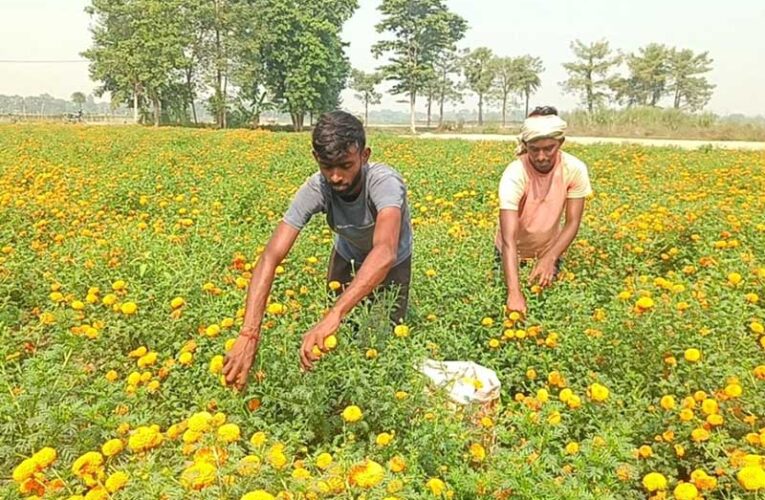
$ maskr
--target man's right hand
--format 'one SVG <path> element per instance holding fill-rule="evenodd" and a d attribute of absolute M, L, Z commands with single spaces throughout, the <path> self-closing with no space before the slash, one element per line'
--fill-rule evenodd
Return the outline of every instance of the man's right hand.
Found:
<path fill-rule="evenodd" d="M 526 302 L 524 297 L 522 293 L 518 292 L 519 293 L 509 293 L 507 299 L 506 306 L 509 313 L 515 311 L 525 316 L 527 309 Z"/>
<path fill-rule="evenodd" d="M 237 339 L 232 348 L 226 355 L 224 359 L 223 373 L 227 385 L 233 384 L 235 388 L 240 390 L 245 387 L 250 369 L 253 363 L 258 350 L 260 339 L 260 332 L 252 329 L 247 329 L 246 336 L 244 329 Z"/>

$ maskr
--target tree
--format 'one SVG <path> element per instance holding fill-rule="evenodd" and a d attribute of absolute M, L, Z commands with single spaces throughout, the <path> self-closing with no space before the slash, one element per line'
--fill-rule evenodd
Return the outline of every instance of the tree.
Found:
<path fill-rule="evenodd" d="M 364 117 L 364 124 L 368 126 L 368 108 L 370 104 L 378 104 L 381 102 L 382 94 L 376 91 L 376 86 L 380 84 L 383 76 L 379 73 L 366 73 L 357 69 L 353 69 L 351 73 L 351 82 L 350 86 L 356 93 L 356 98 L 363 102 L 365 110 Z"/>
<path fill-rule="evenodd" d="M 85 9 L 96 20 L 92 28 L 93 46 L 81 54 L 90 61 L 89 71 L 92 79 L 102 83 L 96 92 L 101 95 L 108 90 L 124 99 L 133 98 L 134 120 L 138 121 L 140 100 L 150 101 L 154 109 L 154 125 L 160 125 L 162 94 L 172 84 L 183 56 L 182 26 L 178 16 L 181 0 L 91 0 L 91 5 Z"/>
<path fill-rule="evenodd" d="M 499 57 L 495 60 L 496 74 L 496 79 L 494 85 L 494 93 L 496 97 L 501 103 L 502 127 L 506 127 L 506 120 L 508 100 L 512 99 L 512 95 L 519 91 L 518 72 L 519 74 L 518 66 L 519 58 L 505 57 Z"/>
<path fill-rule="evenodd" d="M 569 78 L 561 84 L 565 91 L 579 94 L 588 110 L 591 114 L 595 106 L 600 104 L 606 98 L 610 80 L 608 76 L 609 71 L 621 61 L 620 56 L 614 54 L 605 40 L 585 44 L 579 40 L 575 40 L 570 46 L 577 59 L 576 61 L 562 64 L 569 74 Z"/>
<path fill-rule="evenodd" d="M 82 107 L 83 105 L 86 101 L 86 96 L 84 93 L 77 91 L 78 92 L 74 92 L 71 96 L 71 99 L 74 104 L 78 106 L 80 112 L 82 112 Z"/>
<path fill-rule="evenodd" d="M 652 43 L 640 49 L 637 54 L 632 54 L 627 57 L 627 65 L 629 69 L 632 98 L 640 104 L 655 107 L 666 93 L 670 78 L 669 65 L 670 49 L 662 44 Z"/>
<path fill-rule="evenodd" d="M 518 58 L 518 71 L 517 78 L 518 88 L 521 94 L 525 99 L 525 112 L 524 116 L 527 116 L 529 112 L 529 105 L 530 95 L 538 90 L 541 85 L 541 79 L 539 75 L 544 71 L 544 68 L 541 59 L 527 55 Z"/>
<path fill-rule="evenodd" d="M 463 70 L 467 87 L 475 93 L 478 97 L 478 124 L 483 126 L 483 109 L 484 99 L 492 88 L 496 74 L 496 69 L 494 56 L 490 48 L 483 47 L 479 47 L 468 54 L 463 61 Z"/>
<path fill-rule="evenodd" d="M 443 128 L 444 124 L 444 106 L 445 102 L 462 102 L 462 91 L 460 83 L 454 79 L 460 72 L 462 65 L 462 60 L 466 53 L 454 50 L 443 50 L 434 61 L 433 68 L 436 79 L 436 96 L 439 106 L 439 128 Z"/>
<path fill-rule="evenodd" d="M 397 82 L 390 91 L 395 95 L 408 95 L 410 108 L 410 126 L 412 133 L 416 133 L 415 118 L 415 110 L 416 98 L 431 80 L 433 73 L 433 61 L 442 50 L 452 48 L 464 35 L 468 25 L 464 19 L 448 10 L 443 0 L 383 0 L 378 9 L 384 18 L 375 26 L 378 33 L 389 33 L 393 39 L 379 41 L 373 45 L 372 52 L 378 58 L 385 54 L 390 54 L 389 62 L 380 68 L 386 79 Z"/>
<path fill-rule="evenodd" d="M 313 0 L 297 3 L 290 0 L 262 0 L 258 12 L 261 37 L 261 55 L 264 66 L 264 80 L 266 88 L 290 115 L 295 130 L 302 130 L 305 114 L 325 111 L 337 107 L 340 101 L 340 93 L 345 86 L 350 72 L 350 65 L 344 51 L 345 44 L 340 37 L 341 26 L 351 16 L 357 5 L 355 0 L 335 0 L 327 1 Z"/>
<path fill-rule="evenodd" d="M 673 105 L 676 110 L 684 106 L 692 111 L 701 110 L 708 102 L 715 86 L 709 83 L 705 77 L 697 76 L 711 71 L 712 62 L 707 51 L 696 55 L 689 49 L 672 49 L 669 55 L 668 64 L 669 82 L 668 89 L 673 95 Z"/>

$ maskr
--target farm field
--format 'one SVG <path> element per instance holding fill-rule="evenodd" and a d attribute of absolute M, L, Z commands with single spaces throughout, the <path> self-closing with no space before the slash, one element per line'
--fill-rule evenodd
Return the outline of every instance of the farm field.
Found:
<path fill-rule="evenodd" d="M 0 127 L 0 497 L 216 499 L 625 498 L 762 498 L 765 492 L 765 152 L 606 145 L 565 147 L 588 164 L 595 194 L 587 203 L 581 231 L 567 254 L 561 280 L 545 292 L 526 289 L 530 315 L 523 321 L 504 314 L 505 295 L 494 264 L 493 236 L 497 223 L 497 184 L 513 153 L 514 143 L 370 136 L 373 158 L 396 167 L 407 180 L 415 234 L 411 301 L 405 327 L 390 331 L 382 305 L 356 308 L 339 332 L 339 344 L 308 375 L 299 371 L 298 347 L 303 334 L 331 303 L 324 273 L 333 241 L 324 221 L 316 216 L 278 271 L 250 384 L 239 394 L 221 383 L 222 358 L 238 332 L 250 270 L 301 182 L 315 171 L 308 135 L 242 131 L 31 125 Z M 502 385 L 501 402 L 494 408 L 457 408 L 429 389 L 415 367 L 425 358 L 474 361 L 497 371 Z"/>

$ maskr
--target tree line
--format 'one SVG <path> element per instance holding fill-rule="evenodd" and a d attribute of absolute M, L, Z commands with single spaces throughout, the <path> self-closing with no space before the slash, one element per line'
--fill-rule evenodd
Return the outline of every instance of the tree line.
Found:
<path fill-rule="evenodd" d="M 92 46 L 82 54 L 90 60 L 89 71 L 100 95 L 109 91 L 113 99 L 132 108 L 135 121 L 198 122 L 198 102 L 203 99 L 217 126 L 225 129 L 233 122 L 257 125 L 264 110 L 288 113 L 296 130 L 303 129 L 305 118 L 340 106 L 340 93 L 349 86 L 366 107 L 379 103 L 382 96 L 377 87 L 384 81 L 391 82 L 390 94 L 404 96 L 410 107 L 410 126 L 414 131 L 416 103 L 426 102 L 429 125 L 434 107 L 443 126 L 444 104 L 461 102 L 467 91 L 477 95 L 479 124 L 483 124 L 484 106 L 497 103 L 505 124 L 508 108 L 523 100 L 527 113 L 530 97 L 541 87 L 542 59 L 531 55 L 508 57 L 496 55 L 490 48 L 458 49 L 468 27 L 466 20 L 448 9 L 444 0 L 383 0 L 379 6 L 380 20 L 374 27 L 381 38 L 372 46 L 372 55 L 382 63 L 373 74 L 352 69 L 345 52 L 347 43 L 341 39 L 342 28 L 358 7 L 357 0 L 128 0 L 92 0 L 86 10 L 91 15 Z M 657 106 L 667 97 L 675 108 L 699 110 L 708 102 L 714 88 L 703 75 L 712 69 L 710 55 L 652 43 L 630 55 L 612 50 L 606 40 L 586 44 L 578 40 L 571 44 L 575 60 L 563 65 L 570 77 L 561 84 L 564 91 L 578 94 L 589 112 L 607 104 L 630 106 Z"/>

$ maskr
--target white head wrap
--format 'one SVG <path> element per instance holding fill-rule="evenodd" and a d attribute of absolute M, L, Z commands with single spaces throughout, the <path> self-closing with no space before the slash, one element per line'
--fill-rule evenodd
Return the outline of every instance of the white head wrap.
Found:
<path fill-rule="evenodd" d="M 526 144 L 535 140 L 548 138 L 559 139 L 564 137 L 567 126 L 566 122 L 556 115 L 545 115 L 543 116 L 535 116 L 527 118 L 522 125 L 521 132 L 518 138 L 519 145 L 515 153 L 519 155 L 526 152 Z"/>

